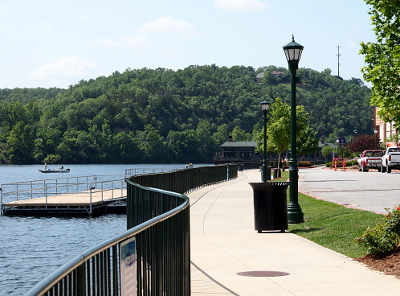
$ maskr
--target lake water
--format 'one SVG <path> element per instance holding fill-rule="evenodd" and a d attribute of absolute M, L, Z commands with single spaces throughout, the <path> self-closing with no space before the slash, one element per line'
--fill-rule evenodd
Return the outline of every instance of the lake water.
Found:
<path fill-rule="evenodd" d="M 126 215 L 109 215 L 93 218 L 61 218 L 9 217 L 0 215 L 0 295 L 23 295 L 37 283 L 57 268 L 83 251 L 119 234 L 126 230 Z M 45 174 L 38 172 L 44 167 L 39 165 L 0 165 L 0 184 L 58 178 L 98 175 L 111 175 L 124 177 L 125 169 L 137 169 L 148 173 L 152 170 L 161 171 L 169 171 L 184 168 L 185 164 L 161 165 L 64 165 L 64 168 L 71 168 L 70 174 Z"/>

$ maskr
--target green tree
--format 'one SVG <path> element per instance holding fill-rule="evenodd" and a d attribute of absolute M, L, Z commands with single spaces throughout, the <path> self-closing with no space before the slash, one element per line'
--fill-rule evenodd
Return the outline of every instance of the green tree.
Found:
<path fill-rule="evenodd" d="M 395 134 L 385 139 L 384 140 L 382 144 L 382 148 L 386 147 L 386 143 L 391 142 L 397 143 L 398 146 L 400 142 L 400 136 L 399 134 Z M 379 142 L 379 139 L 378 140 Z"/>
<path fill-rule="evenodd" d="M 306 126 L 300 130 L 296 142 L 297 154 L 299 155 L 303 155 L 315 152 L 318 147 L 318 145 L 317 132 L 309 126 Z"/>
<path fill-rule="evenodd" d="M 89 163 L 93 162 L 93 156 L 97 150 L 95 145 L 95 141 L 92 135 L 86 131 L 68 130 L 63 135 L 62 141 L 58 147 L 58 151 L 61 156 L 61 161 L 64 163 Z"/>
<path fill-rule="evenodd" d="M 168 148 L 174 162 L 184 162 L 182 163 L 199 162 L 202 158 L 201 159 L 200 149 L 201 141 L 198 136 L 195 130 L 191 129 L 187 129 L 183 131 L 170 131 L 167 138 Z"/>
<path fill-rule="evenodd" d="M 285 68 L 269 66 L 258 69 L 243 66 L 221 67 L 214 65 L 194 65 L 175 71 L 163 68 L 153 69 L 128 69 L 122 73 L 115 72 L 107 77 L 103 76 L 86 81 L 82 80 L 66 89 L 0 89 L 0 150 L 7 163 L 6 144 L 11 131 L 19 121 L 30 126 L 35 142 L 34 157 L 41 162 L 45 159 L 56 161 L 59 155 L 62 162 L 82 163 L 132 161 L 164 162 L 171 160 L 166 139 L 170 131 L 179 132 L 190 130 L 195 133 L 199 144 L 195 157 L 203 162 L 210 162 L 212 155 L 211 151 L 218 151 L 220 145 L 228 139 L 229 132 L 233 130 L 234 139 L 239 141 L 262 140 L 255 131 L 257 124 L 262 125 L 262 114 L 259 106 L 260 98 L 268 97 L 273 98 L 280 97 L 283 103 L 290 103 L 290 72 Z M 298 75 L 303 79 L 297 88 L 298 105 L 302 105 L 309 116 L 311 127 L 320 134 L 348 137 L 356 127 L 361 135 L 372 131 L 372 110 L 369 105 L 370 101 L 370 90 L 358 79 L 340 80 L 332 76 L 329 68 L 321 72 L 303 68 L 298 70 Z M 131 143 L 141 148 L 130 152 L 138 157 L 120 156 L 121 147 L 125 147 Z M 255 79 L 258 71 L 263 71 L 269 75 L 264 83 L 256 83 Z M 186 150 L 188 160 L 193 162 L 192 150 Z M 154 127 L 154 133 L 144 127 L 147 125 Z M 282 72 L 277 79 L 272 71 Z M 144 154 L 148 152 L 154 153 L 145 159 Z M 191 139 L 188 134 L 179 135 Z M 159 143 L 162 149 L 155 149 Z"/>
<path fill-rule="evenodd" d="M 169 156 L 166 152 L 164 140 L 162 136 L 160 135 L 159 131 L 149 124 L 145 126 L 144 131 L 138 133 L 137 136 L 140 142 L 139 145 L 140 148 L 143 152 L 145 156 L 146 161 L 152 163 L 164 163 L 169 161 Z"/>
<path fill-rule="evenodd" d="M 281 163 L 282 154 L 288 150 L 290 146 L 290 107 L 288 103 L 283 103 L 281 99 L 277 98 L 271 106 L 269 113 L 267 125 L 267 151 L 278 154 L 278 163 Z M 316 137 L 316 133 L 309 125 L 308 113 L 305 110 L 303 106 L 296 106 L 296 132 L 297 140 L 296 138 L 297 154 L 306 154 L 315 151 L 318 144 L 318 141 Z M 262 151 L 263 147 L 262 147 L 257 150 Z"/>
<path fill-rule="evenodd" d="M 321 150 L 322 155 L 325 157 L 325 162 L 326 160 L 326 158 L 331 155 L 334 151 L 334 150 L 331 146 L 327 145 L 325 145 Z"/>
<path fill-rule="evenodd" d="M 207 120 L 200 120 L 197 127 L 196 131 L 196 135 L 198 140 L 198 162 L 208 162 L 210 158 L 210 157 L 214 151 L 218 150 L 218 146 L 215 141 L 211 134 L 211 125 L 209 121 Z M 189 161 L 192 162 L 194 161 Z"/>
<path fill-rule="evenodd" d="M 137 140 L 134 136 L 132 132 L 128 134 L 124 132 L 119 132 L 113 137 L 113 141 L 112 154 L 116 156 L 114 160 L 115 163 L 139 163 L 144 161 L 144 155 L 140 150 L 138 146 Z"/>
<path fill-rule="evenodd" d="M 227 141 L 229 136 L 229 131 L 228 124 L 225 123 L 217 127 L 217 131 L 213 134 L 213 137 L 217 144 L 220 145 Z"/>
<path fill-rule="evenodd" d="M 35 142 L 35 157 L 39 162 L 43 162 L 52 163 L 57 161 L 62 157 L 58 155 L 57 147 L 60 143 L 61 139 L 61 133 L 58 129 L 50 128 L 46 129 L 42 129 L 37 132 L 37 137 L 34 142 Z M 53 160 L 43 160 L 49 155 L 54 155 L 50 158 Z"/>
<path fill-rule="evenodd" d="M 249 140 L 251 136 L 250 134 L 243 130 L 238 126 L 237 126 L 233 129 L 232 134 L 232 140 L 235 141 L 249 141 Z"/>
<path fill-rule="evenodd" d="M 10 133 L 7 140 L 7 147 L 8 145 L 7 154 L 8 157 L 12 163 L 18 163 L 22 164 L 27 163 L 31 163 L 35 160 L 33 159 L 34 145 L 34 139 L 31 127 L 29 125 L 25 125 L 23 121 L 19 121 L 13 128 Z"/>
<path fill-rule="evenodd" d="M 393 121 L 400 124 L 400 111 L 399 107 L 400 101 L 400 94 L 399 90 L 400 80 L 400 38 L 400 2 L 397 0 L 364 0 L 367 4 L 371 5 L 369 12 L 376 37 L 376 42 L 361 43 L 361 48 L 360 53 L 364 55 L 366 66 L 362 68 L 363 75 L 365 80 L 373 84 L 371 103 L 379 107 L 379 116 L 386 121 Z"/>
<path fill-rule="evenodd" d="M 290 143 L 290 108 L 289 104 L 283 103 L 280 98 L 277 98 L 270 108 L 269 113 L 267 125 L 267 151 L 278 154 L 278 165 L 280 165 L 282 153 L 286 152 L 288 150 Z M 262 145 L 261 151 L 263 151 L 263 147 Z"/>

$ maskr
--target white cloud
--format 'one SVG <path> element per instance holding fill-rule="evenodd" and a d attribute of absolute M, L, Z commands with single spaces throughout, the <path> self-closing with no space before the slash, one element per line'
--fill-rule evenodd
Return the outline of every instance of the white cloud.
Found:
<path fill-rule="evenodd" d="M 357 49 L 357 51 L 360 47 L 360 44 L 356 42 L 350 42 L 349 45 L 350 48 L 353 49 Z"/>
<path fill-rule="evenodd" d="M 149 22 L 140 27 L 135 33 L 141 34 L 152 33 L 176 33 L 181 34 L 188 37 L 196 35 L 197 33 L 193 26 L 190 23 L 180 20 L 173 19 L 172 17 L 162 17 L 155 20 L 156 21 Z"/>
<path fill-rule="evenodd" d="M 132 35 L 127 35 L 122 37 L 123 41 L 124 41 L 124 45 L 131 47 L 144 47 L 148 48 L 153 46 L 153 44 L 149 38 L 139 35 L 135 34 L 130 34 Z"/>
<path fill-rule="evenodd" d="M 90 22 L 91 20 L 87 15 L 83 14 L 78 14 L 77 18 L 81 21 L 86 22 Z"/>
<path fill-rule="evenodd" d="M 261 10 L 265 8 L 267 6 L 266 3 L 256 0 L 214 0 L 214 4 L 221 8 L 221 9 L 231 11 L 248 11 Z"/>
<path fill-rule="evenodd" d="M 0 16 L 4 16 L 8 14 L 10 10 L 5 8 L 2 6 L 0 6 Z"/>
<path fill-rule="evenodd" d="M 122 48 L 132 48 L 130 47 L 137 48 L 150 48 L 154 45 L 153 44 L 149 38 L 136 34 L 132 34 L 128 35 L 122 36 L 117 40 L 114 40 L 106 38 L 100 39 L 95 41 L 96 45 L 101 47 Z"/>
<path fill-rule="evenodd" d="M 0 34 L 7 34 L 11 33 L 11 31 L 8 27 L 4 26 L 1 26 L 0 29 Z"/>
<path fill-rule="evenodd" d="M 150 22 L 146 23 L 138 29 L 132 34 L 121 36 L 116 39 L 111 39 L 105 38 L 94 41 L 96 45 L 101 47 L 124 48 L 150 48 L 154 47 L 154 43 L 146 35 L 153 33 L 162 33 L 177 34 L 181 36 L 187 37 L 191 37 L 195 36 L 199 34 L 190 23 L 180 20 L 176 20 L 171 17 L 162 17 Z"/>
<path fill-rule="evenodd" d="M 102 38 L 104 39 L 99 39 L 95 41 L 95 44 L 100 47 L 107 47 L 118 48 L 122 48 L 123 46 L 123 44 L 121 42 L 112 40 L 107 38 Z"/>
<path fill-rule="evenodd" d="M 73 77 L 85 75 L 87 70 L 95 67 L 95 64 L 92 62 L 87 62 L 80 60 L 76 57 L 64 57 L 54 62 L 49 63 L 42 66 L 33 72 L 29 74 L 34 77 L 41 78 L 51 76 L 62 76 Z"/>
<path fill-rule="evenodd" d="M 57 33 L 53 28 L 46 20 L 40 19 L 39 18 L 40 26 L 40 30 L 42 31 L 49 32 L 55 35 L 57 35 Z"/>

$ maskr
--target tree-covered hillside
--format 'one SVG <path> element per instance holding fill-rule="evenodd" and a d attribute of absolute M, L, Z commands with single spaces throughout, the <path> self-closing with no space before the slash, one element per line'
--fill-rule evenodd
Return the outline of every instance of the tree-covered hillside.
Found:
<path fill-rule="evenodd" d="M 67 89 L 0 89 L 0 161 L 4 163 L 36 163 L 49 162 L 76 163 L 211 162 L 212 152 L 219 150 L 219 145 L 225 141 L 229 134 L 251 134 L 255 125 L 263 120 L 260 102 L 265 99 L 274 100 L 279 96 L 286 103 L 290 103 L 290 74 L 287 69 L 271 66 L 258 69 L 243 66 L 221 67 L 214 65 L 188 67 L 177 71 L 162 68 L 154 69 L 128 69 L 122 73 L 116 72 L 107 77 L 100 77 L 87 81 L 83 80 Z M 302 104 L 310 115 L 311 125 L 318 133 L 334 140 L 338 137 L 352 135 L 354 128 L 365 135 L 372 132 L 372 110 L 369 105 L 370 91 L 358 78 L 345 81 L 332 76 L 328 69 L 321 73 L 310 69 L 299 69 L 298 74 L 302 81 L 298 86 L 298 104 Z M 261 83 L 256 83 L 256 75 L 261 72 L 266 73 Z M 274 71 L 283 72 L 279 75 L 272 75 Z"/>

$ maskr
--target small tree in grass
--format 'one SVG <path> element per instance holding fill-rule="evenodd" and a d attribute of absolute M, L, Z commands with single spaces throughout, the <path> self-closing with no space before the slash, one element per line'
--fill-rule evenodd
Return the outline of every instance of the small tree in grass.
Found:
<path fill-rule="evenodd" d="M 326 160 L 326 158 L 333 153 L 334 149 L 330 146 L 329 145 L 325 145 L 321 150 L 322 155 L 325 157 L 325 162 Z"/>

